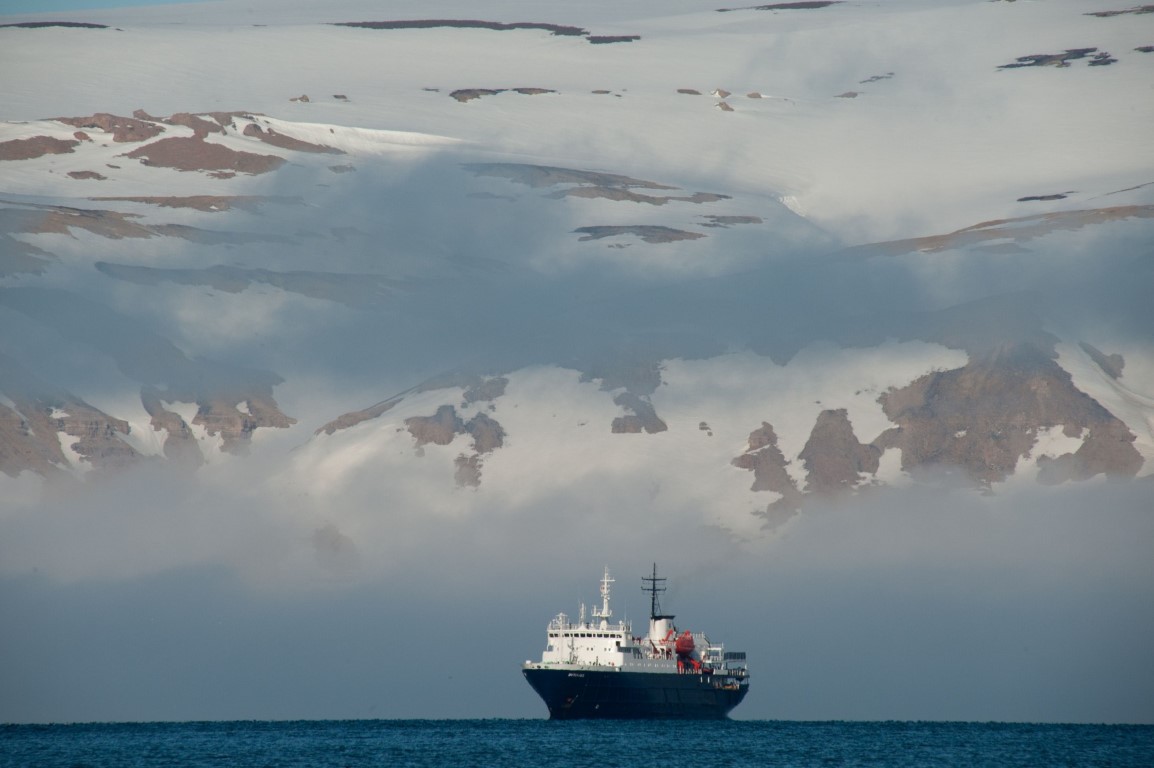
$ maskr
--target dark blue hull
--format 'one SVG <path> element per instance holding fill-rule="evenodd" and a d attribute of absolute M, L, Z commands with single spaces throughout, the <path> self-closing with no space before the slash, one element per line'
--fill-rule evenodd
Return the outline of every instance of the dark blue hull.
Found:
<path fill-rule="evenodd" d="M 717 675 L 651 673 L 527 668 L 523 672 L 528 682 L 544 701 L 552 719 L 723 719 L 743 700 L 749 686 L 735 684 L 733 678 Z"/>

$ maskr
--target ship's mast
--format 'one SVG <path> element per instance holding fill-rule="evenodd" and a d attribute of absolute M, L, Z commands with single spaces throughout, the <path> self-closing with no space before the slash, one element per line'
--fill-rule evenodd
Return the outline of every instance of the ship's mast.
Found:
<path fill-rule="evenodd" d="M 602 599 L 602 604 L 599 610 L 595 606 L 592 612 L 593 617 L 601 620 L 600 629 L 608 629 L 608 620 L 612 614 L 612 612 L 609 607 L 610 593 L 610 586 L 615 580 L 610 577 L 609 569 L 606 565 L 600 588 L 600 595 Z"/>
<path fill-rule="evenodd" d="M 648 582 L 648 586 L 643 586 L 643 592 L 649 592 L 651 600 L 651 620 L 666 618 L 672 619 L 674 616 L 664 616 L 661 612 L 658 598 L 658 594 L 666 591 L 664 584 L 666 578 L 657 576 L 657 567 L 655 562 L 653 565 L 653 575 L 650 577 L 642 577 L 643 582 Z"/>

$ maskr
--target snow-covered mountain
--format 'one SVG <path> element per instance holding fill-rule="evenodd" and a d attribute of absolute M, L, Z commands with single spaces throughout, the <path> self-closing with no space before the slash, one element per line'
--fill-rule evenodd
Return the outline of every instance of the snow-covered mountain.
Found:
<path fill-rule="evenodd" d="M 6 19 L 0 35 L 7 85 L 0 145 L 0 483 L 15 510 L 60 486 L 89 489 L 126 470 L 135 478 L 176 466 L 210 480 L 225 465 L 268 494 L 309 494 L 322 507 L 341 507 L 376 492 L 402 505 L 469 516 L 481 503 L 528 507 L 605 480 L 647 489 L 651 503 L 685 505 L 738 538 L 759 538 L 804 511 L 807 498 L 854 498 L 874 487 L 940 483 L 943 474 L 982 492 L 1113 479 L 1148 483 L 1154 471 L 1154 342 L 1150 296 L 1154 283 L 1154 147 L 1150 139 L 1153 18 L 1147 6 L 912 0 L 770 4 L 729 9 L 689 0 L 648 8 L 606 3 L 488 4 L 350 2 L 336 4 L 216 3 Z"/>
<path fill-rule="evenodd" d="M 749 655 L 755 684 L 738 717 L 1151 722 L 1154 453 L 1154 14 L 1150 6 L 1110 0 L 849 0 L 739 6 L 719 1 L 222 0 L 0 18 L 0 632 L 0 721 L 542 716 L 540 704 L 515 669 L 540 651 L 541 625 L 589 594 L 606 563 L 615 570 L 615 615 L 638 619 L 637 577 L 657 563 L 670 576 L 669 609 L 718 630 Z"/>

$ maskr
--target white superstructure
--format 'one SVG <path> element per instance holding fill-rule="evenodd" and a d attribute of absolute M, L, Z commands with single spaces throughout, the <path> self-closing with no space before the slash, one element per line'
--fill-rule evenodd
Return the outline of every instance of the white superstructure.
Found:
<path fill-rule="evenodd" d="M 601 605 L 591 611 L 591 620 L 587 620 L 585 606 L 581 604 L 578 621 L 574 622 L 564 613 L 559 614 L 547 625 L 547 643 L 540 662 L 527 661 L 525 667 L 582 670 L 610 670 L 634 672 L 744 675 L 745 669 L 744 653 L 726 653 L 722 644 L 713 644 L 704 633 L 679 632 L 673 623 L 674 616 L 660 613 L 655 595 L 664 589 L 657 585 L 665 579 L 656 578 L 656 568 L 647 589 L 653 597 L 648 633 L 640 636 L 633 634 L 631 624 L 624 620 L 611 624 L 610 591 L 614 581 L 607 566 L 600 582 Z"/>

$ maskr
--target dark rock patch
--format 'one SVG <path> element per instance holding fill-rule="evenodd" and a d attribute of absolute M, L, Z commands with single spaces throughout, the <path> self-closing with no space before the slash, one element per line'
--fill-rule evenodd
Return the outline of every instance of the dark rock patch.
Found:
<path fill-rule="evenodd" d="M 687 95 L 697 95 L 699 96 L 703 94 L 696 89 L 686 88 L 679 88 L 676 93 Z"/>
<path fill-rule="evenodd" d="M 841 253 L 848 255 L 893 255 L 916 252 L 930 253 L 978 245 L 993 240 L 1010 240 L 1020 243 L 1058 231 L 1076 230 L 1086 226 L 1134 218 L 1154 218 L 1154 205 L 1134 205 L 1049 213 L 1011 219 L 991 220 L 947 234 L 850 247 Z"/>
<path fill-rule="evenodd" d="M 463 103 L 486 96 L 492 96 L 503 92 L 503 89 L 488 89 L 470 88 L 468 89 L 460 89 L 452 91 L 449 95 L 456 100 Z"/>
<path fill-rule="evenodd" d="M 861 444 L 855 435 L 846 410 L 823 410 L 819 415 L 809 438 L 799 456 L 808 471 L 807 491 L 827 495 L 839 495 L 849 492 L 860 483 L 862 474 L 877 475 L 881 451 L 877 446 Z"/>
<path fill-rule="evenodd" d="M 502 447 L 505 435 L 504 430 L 498 422 L 484 414 L 478 414 L 467 422 L 462 422 L 452 405 L 441 405 L 432 417 L 411 417 L 405 420 L 406 428 L 415 439 L 418 450 L 425 444 L 449 445 L 457 434 L 470 434 L 473 439 L 473 455 L 460 454 L 455 460 L 455 481 L 458 486 L 479 486 L 484 455 Z"/>
<path fill-rule="evenodd" d="M 779 448 L 774 428 L 766 421 L 761 426 L 750 433 L 746 452 L 730 461 L 733 467 L 754 472 L 754 480 L 749 490 L 756 492 L 769 491 L 778 493 L 782 497 L 768 506 L 766 512 L 771 524 L 779 524 L 795 514 L 801 507 L 803 496 L 786 470 L 788 462 Z"/>
<path fill-rule="evenodd" d="M 312 143 L 278 133 L 271 128 L 266 130 L 254 123 L 247 124 L 242 132 L 244 136 L 257 138 L 263 142 L 282 149 L 314 153 L 345 154 L 342 150 L 324 145 Z"/>
<path fill-rule="evenodd" d="M 111 471 L 126 468 L 143 457 L 120 437 L 130 432 L 128 423 L 103 412 L 68 392 L 51 386 L 26 369 L 16 360 L 0 354 L 0 391 L 11 405 L 0 402 L 0 471 L 14 478 L 24 471 L 31 471 L 43 477 L 53 478 L 63 476 L 62 470 L 71 466 L 65 452 L 65 444 L 95 470 Z"/>
<path fill-rule="evenodd" d="M 757 216 L 747 215 L 707 215 L 702 217 L 707 221 L 701 224 L 702 227 L 717 228 L 727 228 L 734 225 L 755 224 L 762 224 L 764 220 Z"/>
<path fill-rule="evenodd" d="M 107 177 L 95 171 L 84 170 L 82 171 L 71 171 L 67 174 L 70 178 L 78 180 L 107 180 Z"/>
<path fill-rule="evenodd" d="M 486 379 L 478 379 L 471 383 L 466 389 L 463 396 L 466 403 L 472 403 L 481 401 L 490 402 L 504 395 L 509 380 L 504 377 L 494 377 Z"/>
<path fill-rule="evenodd" d="M 0 209 L 0 231 L 10 233 L 45 234 L 56 234 L 71 235 L 70 229 L 79 229 L 110 239 L 154 237 L 155 233 L 147 227 L 134 221 L 140 216 L 112 211 L 25 203 L 20 206 Z"/>
<path fill-rule="evenodd" d="M 998 69 L 1007 69 L 1044 66 L 1069 67 L 1071 61 L 1087 58 L 1091 54 L 1095 54 L 1088 64 L 1099 66 L 1117 62 L 1108 52 L 1099 52 L 1096 47 L 1084 48 L 1068 49 L 1061 53 L 1053 54 L 1035 54 L 1019 57 L 1012 63 L 998 66 Z"/>
<path fill-rule="evenodd" d="M 213 171 L 257 175 L 275 170 L 286 162 L 284 158 L 272 155 L 262 155 L 234 150 L 223 145 L 211 143 L 195 137 L 175 137 L 158 140 L 127 153 L 127 157 L 141 160 L 145 165 L 171 168 L 182 171 Z"/>
<path fill-rule="evenodd" d="M 1130 9 L 1092 12 L 1083 13 L 1084 15 L 1105 18 L 1129 14 L 1134 14 L 1136 15 L 1154 13 L 1154 5 L 1142 5 Z"/>
<path fill-rule="evenodd" d="M 557 36 L 583 36 L 588 34 L 587 30 L 578 27 L 534 22 L 516 22 L 508 23 L 476 20 L 426 19 L 419 20 L 340 22 L 332 25 L 349 27 L 382 30 L 425 29 L 441 28 L 480 29 L 498 31 L 519 30 L 523 29 L 547 31 Z"/>
<path fill-rule="evenodd" d="M 641 35 L 590 35 L 586 38 L 592 44 L 630 43 L 641 39 Z"/>
<path fill-rule="evenodd" d="M 1092 398 L 1074 387 L 1070 375 L 1055 363 L 1051 352 L 1027 343 L 1004 345 L 958 369 L 927 374 L 903 388 L 890 390 L 878 398 L 888 418 L 899 426 L 886 431 L 873 442 L 882 449 L 896 447 L 902 450 L 902 468 L 908 471 L 923 467 L 956 467 L 965 471 L 972 481 L 984 486 L 1007 479 L 1022 457 L 1027 457 L 1036 443 L 1038 430 L 1060 427 L 1071 437 L 1086 431 L 1095 436 L 1093 444 L 1088 438 L 1079 451 L 1081 472 L 1093 468 L 1112 476 L 1132 477 L 1142 465 L 1142 457 L 1133 446 L 1135 438 L 1123 424 Z"/>
<path fill-rule="evenodd" d="M 643 431 L 650 434 L 667 431 L 668 427 L 665 422 L 658 417 L 652 404 L 648 399 L 631 392 L 624 392 L 614 397 L 614 402 L 631 413 L 614 419 L 611 425 L 611 431 L 615 434 L 635 434 Z"/>
<path fill-rule="evenodd" d="M 74 148 L 80 144 L 79 140 L 60 139 L 47 136 L 37 136 L 24 139 L 17 139 L 0 142 L 0 161 L 9 161 L 33 159 L 50 154 L 62 154 L 74 152 Z"/>
<path fill-rule="evenodd" d="M 785 2 L 756 6 L 733 8 L 727 8 L 717 9 L 718 12 L 728 12 L 744 10 L 772 11 L 775 10 L 799 10 L 820 9 L 836 4 L 840 4 L 841 0 L 808 0 L 810 1 L 792 2 Z"/>
<path fill-rule="evenodd" d="M 61 28 L 94 29 L 109 29 L 107 25 L 83 22 L 61 21 L 39 21 L 35 22 L 24 22 L 5 24 L 0 24 L 0 28 L 14 28 L 37 29 L 56 27 Z"/>
<path fill-rule="evenodd" d="M 54 120 L 82 129 L 97 130 L 112 134 L 113 141 L 119 143 L 133 143 L 148 140 L 164 132 L 164 127 L 153 122 L 139 119 L 119 116 L 108 113 L 98 113 L 87 117 L 59 117 Z"/>
<path fill-rule="evenodd" d="M 210 133 L 224 133 L 224 126 L 215 120 L 206 120 L 203 116 L 187 113 L 175 113 L 164 121 L 170 124 L 191 128 L 196 136 L 203 137 Z"/>
<path fill-rule="evenodd" d="M 483 413 L 479 413 L 464 424 L 464 431 L 473 437 L 473 448 L 478 455 L 491 452 L 503 446 L 505 433 L 501 425 L 495 420 Z"/>
<path fill-rule="evenodd" d="M 631 235 L 651 244 L 665 244 L 683 240 L 693 240 L 703 238 L 705 234 L 689 232 L 659 225 L 607 225 L 605 226 L 588 226 L 576 228 L 573 232 L 584 235 L 578 241 L 588 241 L 620 236 Z"/>
<path fill-rule="evenodd" d="M 1085 342 L 1080 342 L 1079 345 L 1103 371 L 1115 380 L 1121 377 L 1125 364 L 1124 358 L 1118 353 L 1107 355 L 1093 346 Z"/>
<path fill-rule="evenodd" d="M 426 444 L 431 443 L 438 445 L 448 445 L 456 435 L 464 431 L 464 422 L 458 417 L 452 405 L 441 405 L 433 416 L 418 416 L 405 419 L 406 427 L 415 440 L 418 448 Z"/>
<path fill-rule="evenodd" d="M 368 420 L 375 419 L 395 406 L 402 399 L 398 397 L 378 403 L 365 409 L 344 414 L 320 427 L 313 433 L 317 435 L 323 433 L 330 435 L 339 430 L 346 429 Z"/>
<path fill-rule="evenodd" d="M 1132 444 L 1136 438 L 1122 422 L 1116 420 L 1090 429 L 1081 446 L 1073 453 L 1067 453 L 1056 457 L 1042 456 L 1038 458 L 1038 482 L 1048 485 L 1055 485 L 1068 481 L 1084 481 L 1101 474 L 1111 477 L 1134 477 L 1144 462 Z"/>
<path fill-rule="evenodd" d="M 1069 193 L 1051 193 L 1053 194 L 1026 196 L 1017 199 L 1017 202 L 1046 201 L 1054 201 L 1064 199 L 1066 199 Z"/>
<path fill-rule="evenodd" d="M 163 451 L 166 458 L 179 465 L 194 469 L 204 464 L 204 458 L 195 436 L 190 427 L 180 415 L 164 408 L 159 391 L 154 387 L 145 385 L 141 392 L 142 405 L 150 417 L 150 422 L 154 431 L 163 431 L 167 432 L 163 447 Z"/>
<path fill-rule="evenodd" d="M 452 91 L 449 96 L 462 103 L 488 96 L 492 96 L 511 91 L 523 95 L 538 95 L 556 93 L 556 90 L 534 87 L 518 87 L 514 88 L 506 88 L 494 89 L 474 88 L 460 89 Z"/>
<path fill-rule="evenodd" d="M 656 196 L 637 193 L 623 187 L 580 186 L 552 193 L 548 196 L 557 199 L 571 197 L 590 199 L 606 199 L 614 201 L 642 203 L 660 206 L 670 202 L 684 202 L 696 204 L 710 203 L 730 199 L 730 196 L 714 193 L 697 192 L 687 196 Z"/>

